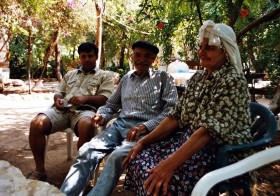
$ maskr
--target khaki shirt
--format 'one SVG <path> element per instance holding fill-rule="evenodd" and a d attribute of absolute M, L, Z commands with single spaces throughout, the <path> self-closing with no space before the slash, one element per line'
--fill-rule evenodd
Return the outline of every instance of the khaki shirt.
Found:
<path fill-rule="evenodd" d="M 55 91 L 55 94 L 61 95 L 65 99 L 69 100 L 71 97 L 76 96 L 102 95 L 108 98 L 111 96 L 114 90 L 113 79 L 111 75 L 108 71 L 106 71 L 96 68 L 92 72 L 88 73 L 84 73 L 82 69 L 78 69 L 67 72 L 63 78 L 63 79 L 57 87 Z"/>

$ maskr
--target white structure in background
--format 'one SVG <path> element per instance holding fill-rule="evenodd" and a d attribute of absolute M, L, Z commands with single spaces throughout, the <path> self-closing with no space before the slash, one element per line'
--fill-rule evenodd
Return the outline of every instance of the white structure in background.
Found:
<path fill-rule="evenodd" d="M 180 60 L 180 56 L 179 54 L 175 54 L 174 56 L 176 60 L 168 65 L 167 70 L 167 72 L 171 74 L 175 80 L 175 84 L 179 86 L 180 85 L 185 85 L 187 84 L 187 80 L 189 80 L 196 71 L 197 70 L 191 70 L 187 64 L 181 61 Z"/>
<path fill-rule="evenodd" d="M 10 77 L 10 69 L 8 68 L 4 68 L 0 67 L 0 83 L 4 83 L 4 84 L 8 82 Z"/>
<path fill-rule="evenodd" d="M 10 75 L 9 62 L 7 62 L 6 58 L 8 50 L 9 50 L 9 44 L 7 43 L 6 42 L 8 38 L 8 36 L 5 29 L 1 29 L 0 32 L 0 50 L 2 47 L 2 50 L 0 52 L 0 83 L 5 83 L 9 81 Z M 4 45 L 5 43 L 5 47 Z"/>

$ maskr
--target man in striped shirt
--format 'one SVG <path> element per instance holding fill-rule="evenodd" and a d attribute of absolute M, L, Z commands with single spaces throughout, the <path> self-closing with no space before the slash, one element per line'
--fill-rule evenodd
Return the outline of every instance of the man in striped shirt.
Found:
<path fill-rule="evenodd" d="M 84 190 L 87 186 L 92 175 L 98 165 L 107 154 L 111 153 L 96 184 L 88 195 L 111 195 L 123 171 L 122 162 L 137 140 L 153 130 L 164 118 L 175 104 L 178 98 L 176 88 L 172 77 L 165 72 L 161 71 L 156 71 L 151 67 L 159 51 L 156 46 L 146 41 L 137 41 L 132 46 L 133 52 L 131 58 L 135 68 L 135 71 L 130 72 L 122 78 L 115 92 L 108 100 L 105 105 L 99 108 L 96 114 L 92 118 L 92 122 L 95 128 L 108 122 L 114 114 L 120 111 L 118 118 L 103 132 L 81 147 L 79 153 L 70 170 L 60 190 L 67 195 L 77 195 L 82 194 Z"/>

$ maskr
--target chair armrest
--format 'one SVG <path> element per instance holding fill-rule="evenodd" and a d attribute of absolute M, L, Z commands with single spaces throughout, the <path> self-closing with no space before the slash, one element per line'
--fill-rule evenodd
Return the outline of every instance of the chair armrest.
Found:
<path fill-rule="evenodd" d="M 234 145 L 227 145 L 222 147 L 218 150 L 217 157 L 217 168 L 220 168 L 228 165 L 229 163 L 229 157 L 231 153 L 247 151 L 246 150 L 254 149 L 265 146 L 266 145 L 270 142 L 272 141 L 272 137 L 267 137 L 265 138 L 264 138 L 254 142 L 246 144 Z"/>
<path fill-rule="evenodd" d="M 228 166 L 213 171 L 208 173 L 201 178 L 195 186 L 193 190 L 191 195 L 194 196 L 203 196 L 207 195 L 208 191 L 215 185 L 223 181 L 256 169 L 272 162 L 280 160 L 280 146 L 276 146 L 268 149 L 264 150 L 263 150 L 237 162 Z"/>

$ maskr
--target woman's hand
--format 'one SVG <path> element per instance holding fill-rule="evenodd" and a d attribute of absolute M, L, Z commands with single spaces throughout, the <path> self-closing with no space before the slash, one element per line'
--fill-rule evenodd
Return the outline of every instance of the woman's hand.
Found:
<path fill-rule="evenodd" d="M 139 140 L 134 147 L 130 150 L 128 154 L 122 163 L 123 167 L 126 169 L 130 160 L 132 160 L 136 157 L 137 153 L 143 149 L 144 147 L 143 142 L 142 144 L 141 140 Z"/>
<path fill-rule="evenodd" d="M 159 163 L 157 166 L 150 170 L 148 170 L 148 172 L 150 175 L 146 181 L 145 181 L 143 187 L 147 190 L 147 194 L 149 195 L 153 195 L 154 196 L 159 195 L 161 189 L 162 191 L 161 195 L 162 194 L 165 195 L 167 194 L 168 184 L 175 172 L 175 169 L 172 168 L 173 164 L 167 159 Z"/>

